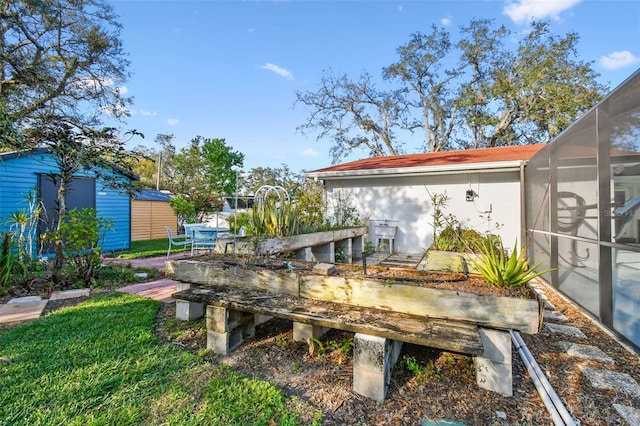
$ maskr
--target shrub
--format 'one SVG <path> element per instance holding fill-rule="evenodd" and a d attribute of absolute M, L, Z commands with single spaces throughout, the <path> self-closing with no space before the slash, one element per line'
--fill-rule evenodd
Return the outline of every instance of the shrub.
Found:
<path fill-rule="evenodd" d="M 66 285 L 78 282 L 85 284 L 91 284 L 101 263 L 102 246 L 105 232 L 113 228 L 113 220 L 98 217 L 95 209 L 84 209 L 80 210 L 74 209 L 68 212 L 65 221 L 61 223 L 58 231 L 48 231 L 44 237 L 50 242 L 63 241 L 65 249 L 65 259 L 67 266 L 64 279 Z"/>

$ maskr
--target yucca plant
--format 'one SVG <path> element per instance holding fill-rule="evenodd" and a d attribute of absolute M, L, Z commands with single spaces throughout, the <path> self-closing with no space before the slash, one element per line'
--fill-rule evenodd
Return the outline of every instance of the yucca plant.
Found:
<path fill-rule="evenodd" d="M 545 262 L 541 262 L 529 267 L 529 260 L 524 246 L 520 251 L 517 251 L 517 239 L 510 257 L 506 255 L 504 249 L 501 239 L 497 238 L 494 242 L 488 241 L 477 246 L 477 250 L 479 254 L 479 260 L 471 259 L 472 263 L 476 266 L 483 277 L 490 285 L 495 285 L 512 289 L 519 287 L 527 283 L 533 279 L 551 270 L 537 271 L 535 270 Z"/>

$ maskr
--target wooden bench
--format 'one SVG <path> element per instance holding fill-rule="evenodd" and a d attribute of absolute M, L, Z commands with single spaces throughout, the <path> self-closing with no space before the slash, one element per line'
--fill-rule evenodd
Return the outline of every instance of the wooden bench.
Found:
<path fill-rule="evenodd" d="M 207 348 L 226 355 L 247 339 L 254 336 L 255 326 L 261 316 L 284 318 L 293 321 L 293 340 L 304 342 L 319 337 L 328 329 L 332 328 L 355 333 L 354 350 L 353 388 L 356 393 L 381 401 L 385 398 L 393 366 L 399 358 L 402 341 L 474 356 L 478 386 L 507 395 L 512 395 L 511 339 L 509 332 L 511 328 L 526 332 L 537 332 L 536 302 L 519 299 L 500 301 L 494 297 L 479 297 L 462 293 L 402 285 L 390 285 L 370 280 L 358 280 L 336 277 L 230 268 L 223 270 L 188 261 L 179 261 L 167 266 L 168 271 L 181 281 L 173 297 L 177 299 L 176 314 L 179 319 L 194 319 L 202 316 L 206 305 L 207 327 Z M 465 321 L 451 305 L 460 302 L 470 319 Z M 504 303 L 511 304 L 516 311 L 514 318 L 504 314 Z"/>

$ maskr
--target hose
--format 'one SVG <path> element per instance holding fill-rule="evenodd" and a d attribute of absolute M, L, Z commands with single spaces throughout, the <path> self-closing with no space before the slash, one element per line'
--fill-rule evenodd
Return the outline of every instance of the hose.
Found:
<path fill-rule="evenodd" d="M 524 342 L 519 332 L 510 331 L 512 341 L 525 365 L 544 404 L 551 416 L 555 426 L 578 426 L 564 405 L 542 371 Z"/>

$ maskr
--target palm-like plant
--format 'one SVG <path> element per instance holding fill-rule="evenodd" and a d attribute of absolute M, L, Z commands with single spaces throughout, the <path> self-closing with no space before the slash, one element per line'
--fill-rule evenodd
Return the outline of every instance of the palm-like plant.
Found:
<path fill-rule="evenodd" d="M 533 279 L 553 269 L 548 269 L 541 271 L 536 271 L 544 262 L 540 262 L 530 267 L 526 246 L 517 251 L 517 240 L 510 256 L 506 255 L 501 239 L 498 237 L 496 242 L 486 242 L 477 246 L 477 250 L 479 254 L 479 260 L 470 259 L 478 269 L 483 278 L 491 285 L 495 285 L 512 289 L 524 285 Z"/>

